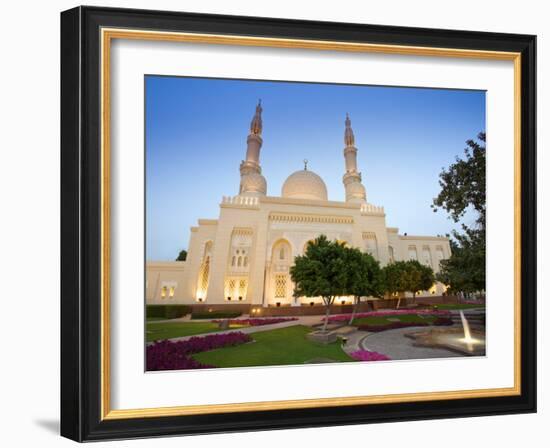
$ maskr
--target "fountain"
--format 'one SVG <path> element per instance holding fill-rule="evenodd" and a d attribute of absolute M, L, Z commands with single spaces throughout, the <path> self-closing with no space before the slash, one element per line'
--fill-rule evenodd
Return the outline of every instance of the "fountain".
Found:
<path fill-rule="evenodd" d="M 415 339 L 414 346 L 446 348 L 469 356 L 485 356 L 485 332 L 475 329 L 471 329 L 468 320 L 461 309 L 460 314 L 462 328 L 456 326 L 445 328 L 435 328 L 409 333 L 405 336 Z"/>

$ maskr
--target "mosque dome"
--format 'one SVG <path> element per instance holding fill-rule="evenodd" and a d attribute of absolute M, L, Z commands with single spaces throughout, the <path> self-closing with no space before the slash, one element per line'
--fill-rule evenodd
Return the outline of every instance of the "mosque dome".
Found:
<path fill-rule="evenodd" d="M 246 194 L 254 196 L 261 195 L 266 195 L 267 187 L 266 179 L 261 174 L 253 172 L 249 172 L 241 177 L 241 183 L 240 194 Z"/>
<path fill-rule="evenodd" d="M 282 187 L 282 197 L 287 198 L 321 200 L 326 201 L 328 200 L 327 189 L 325 184 L 321 177 L 315 173 L 306 169 L 292 173 L 287 179 L 286 179 Z"/>

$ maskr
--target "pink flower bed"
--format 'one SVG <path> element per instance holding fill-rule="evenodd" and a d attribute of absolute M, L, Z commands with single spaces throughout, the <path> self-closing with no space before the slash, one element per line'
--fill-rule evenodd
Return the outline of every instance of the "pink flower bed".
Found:
<path fill-rule="evenodd" d="M 365 350 L 357 350 L 349 355 L 356 360 L 361 361 L 380 361 L 388 360 L 392 359 L 383 354 L 377 352 Z"/>
<path fill-rule="evenodd" d="M 355 319 L 367 317 L 382 317 L 400 315 L 405 315 L 414 314 L 419 315 L 442 316 L 449 316 L 450 312 L 446 310 L 416 310 L 404 309 L 402 310 L 397 310 L 375 311 L 359 313 L 355 314 Z M 329 316 L 329 322 L 337 322 L 346 321 L 351 318 L 351 314 L 343 314 L 339 315 Z"/>
<path fill-rule="evenodd" d="M 291 318 L 261 318 L 239 319 L 233 319 L 229 320 L 229 324 L 232 325 L 258 326 L 274 324 L 278 323 L 299 320 L 293 317 Z M 214 320 L 214 322 L 218 323 L 222 322 L 222 320 Z"/>
<path fill-rule="evenodd" d="M 190 357 L 191 354 L 207 351 L 215 349 L 243 344 L 253 340 L 250 336 L 241 332 L 233 332 L 231 333 L 192 337 L 186 340 L 173 342 L 174 341 L 164 340 L 159 342 L 155 342 L 147 347 L 146 352 L 146 363 L 148 371 L 169 370 L 194 369 L 211 368 L 216 366 L 202 364 Z"/>

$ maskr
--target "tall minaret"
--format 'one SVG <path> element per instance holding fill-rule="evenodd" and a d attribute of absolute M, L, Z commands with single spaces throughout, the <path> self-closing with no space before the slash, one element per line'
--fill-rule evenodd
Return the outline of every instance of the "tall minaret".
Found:
<path fill-rule="evenodd" d="M 255 114 L 252 119 L 250 126 L 250 132 L 247 139 L 247 145 L 246 160 L 242 161 L 240 165 L 241 182 L 240 183 L 239 195 L 250 196 L 266 196 L 267 184 L 265 178 L 261 175 L 260 158 L 260 150 L 263 142 L 261 137 L 262 129 L 262 111 L 261 100 L 259 100 Z"/>
<path fill-rule="evenodd" d="M 366 191 L 361 182 L 361 174 L 357 169 L 357 149 L 355 146 L 355 139 L 353 131 L 351 127 L 351 121 L 348 114 L 346 114 L 344 139 L 345 145 L 344 152 L 346 171 L 343 177 L 343 181 L 346 192 L 346 202 L 366 203 Z"/>

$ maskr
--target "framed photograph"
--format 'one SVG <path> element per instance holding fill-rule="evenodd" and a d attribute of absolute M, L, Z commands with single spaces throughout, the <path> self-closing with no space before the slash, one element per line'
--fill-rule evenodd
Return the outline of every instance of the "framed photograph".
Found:
<path fill-rule="evenodd" d="M 369 423 L 390 421 L 536 412 L 536 321 L 535 36 L 89 7 L 79 7 L 61 13 L 62 326 L 61 434 L 77 441 Z"/>

